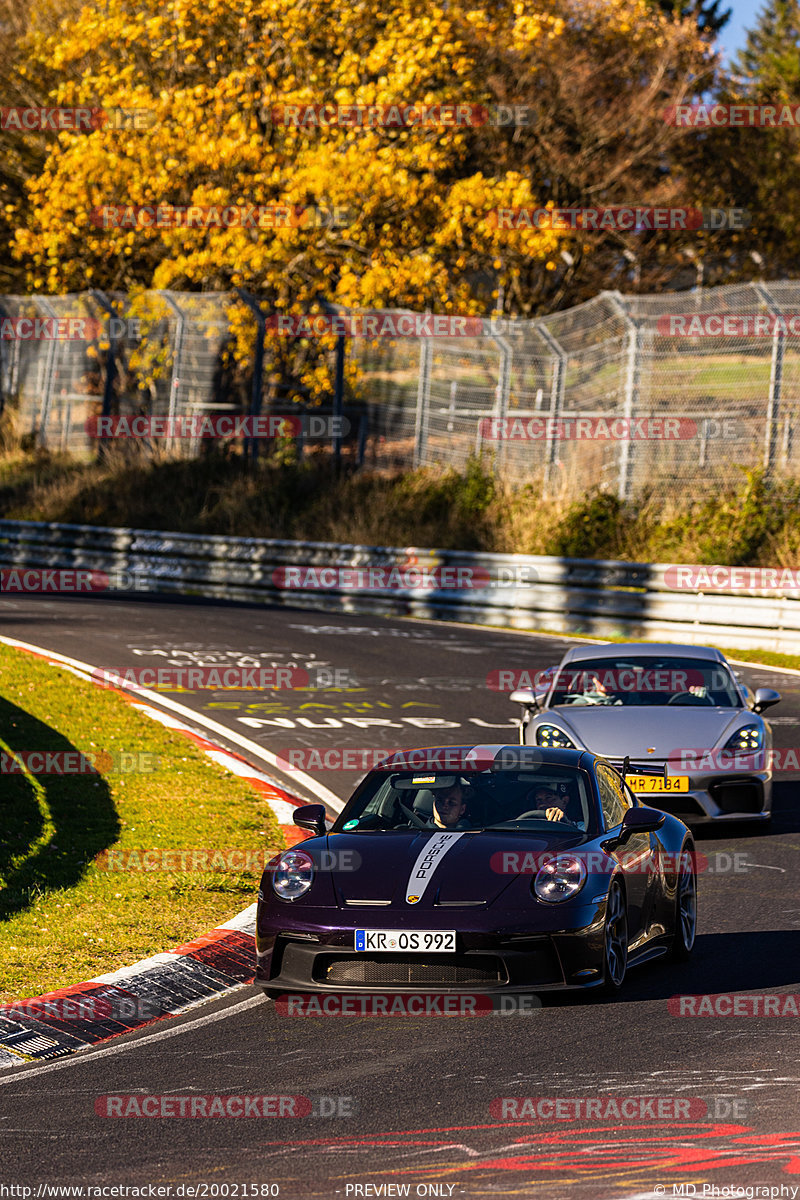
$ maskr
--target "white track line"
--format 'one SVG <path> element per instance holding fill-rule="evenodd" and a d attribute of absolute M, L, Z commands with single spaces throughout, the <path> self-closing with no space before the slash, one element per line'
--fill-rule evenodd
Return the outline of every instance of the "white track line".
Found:
<path fill-rule="evenodd" d="M 0 1087 L 22 1079 L 26 1081 L 33 1077 L 53 1071 L 77 1065 L 86 1061 L 107 1057 L 148 1044 L 173 1037 L 217 1022 L 235 1014 L 264 1003 L 264 996 L 258 995 L 215 1013 L 187 1022 L 176 1028 L 162 1030 L 128 1042 L 120 1043 L 99 1049 L 88 1047 L 73 1052 L 66 1057 L 25 1070 L 8 1068 L 0 1075 Z M 246 987 L 251 985 L 242 984 L 237 987 Z"/>
<path fill-rule="evenodd" d="M 48 657 L 66 666 L 86 673 L 90 676 L 104 674 L 105 678 L 127 693 L 146 699 L 157 707 L 161 706 L 177 713 L 188 723 L 198 724 L 218 735 L 232 741 L 251 755 L 261 759 L 282 775 L 286 774 L 282 769 L 278 757 L 248 738 L 193 710 L 150 689 L 140 688 L 131 689 L 124 679 L 109 672 L 42 647 L 0 635 L 0 642 L 13 647 L 29 650 Z M 345 802 L 305 772 L 298 770 L 292 772 L 292 781 L 300 784 L 337 813 L 343 810 Z"/>

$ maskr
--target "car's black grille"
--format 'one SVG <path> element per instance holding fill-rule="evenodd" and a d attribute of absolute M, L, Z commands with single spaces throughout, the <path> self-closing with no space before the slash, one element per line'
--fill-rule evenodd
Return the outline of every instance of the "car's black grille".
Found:
<path fill-rule="evenodd" d="M 761 786 L 758 781 L 743 781 L 714 783 L 709 789 L 711 797 L 723 812 L 730 813 L 756 814 L 762 811 L 763 803 Z"/>
<path fill-rule="evenodd" d="M 694 797 L 685 793 L 655 793 L 651 794 L 645 793 L 639 793 L 639 800 L 648 807 L 674 815 L 691 817 L 696 816 L 707 816 L 706 811 Z"/>
<path fill-rule="evenodd" d="M 499 959 L 492 957 L 443 957 L 442 961 L 422 961 L 418 958 L 400 955 L 371 958 L 360 955 L 356 958 L 329 958 L 324 967 L 324 981 L 328 983 L 369 986 L 437 985 L 442 986 L 473 985 L 490 985 L 506 982 L 506 976 Z"/>

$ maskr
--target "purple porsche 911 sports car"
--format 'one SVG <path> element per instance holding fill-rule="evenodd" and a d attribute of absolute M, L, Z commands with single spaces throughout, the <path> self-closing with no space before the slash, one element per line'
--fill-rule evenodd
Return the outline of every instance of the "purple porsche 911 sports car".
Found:
<path fill-rule="evenodd" d="M 528 746 L 485 745 L 426 749 L 393 755 L 367 774 L 328 831 L 322 804 L 297 808 L 294 822 L 315 835 L 272 859 L 261 880 L 257 917 L 257 984 L 270 996 L 299 992 L 432 991 L 520 992 L 583 987 L 616 992 L 630 967 L 663 956 L 685 960 L 693 948 L 696 925 L 696 877 L 693 835 L 678 818 L 643 805 L 611 764 L 591 752 Z"/>

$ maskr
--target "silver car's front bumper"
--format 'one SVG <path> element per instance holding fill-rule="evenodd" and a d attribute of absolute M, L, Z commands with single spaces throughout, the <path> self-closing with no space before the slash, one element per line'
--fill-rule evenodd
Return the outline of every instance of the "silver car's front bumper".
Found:
<path fill-rule="evenodd" d="M 672 814 L 693 825 L 723 821 L 766 821 L 770 818 L 772 806 L 772 771 L 765 769 L 761 771 L 707 770 L 701 772 L 681 770 L 678 764 L 668 763 L 667 777 L 679 775 L 688 776 L 689 788 L 688 792 L 636 792 L 642 802 Z M 636 774 L 662 774 L 665 765 L 664 761 L 651 761 L 631 760 L 630 771 Z M 608 758 L 620 772 L 624 763 L 618 758 Z"/>

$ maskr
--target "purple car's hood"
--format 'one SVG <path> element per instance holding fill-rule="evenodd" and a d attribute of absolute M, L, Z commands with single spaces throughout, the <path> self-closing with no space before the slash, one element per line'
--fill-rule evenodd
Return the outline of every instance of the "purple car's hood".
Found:
<path fill-rule="evenodd" d="M 564 728 L 575 733 L 583 747 L 605 757 L 620 758 L 626 756 L 660 759 L 677 756 L 683 748 L 701 749 L 714 748 L 730 725 L 731 731 L 741 715 L 753 716 L 746 710 L 692 706 L 624 706 L 599 706 L 561 706 L 547 710 L 537 723 L 557 713 Z"/>
<path fill-rule="evenodd" d="M 538 836 L 530 833 L 465 831 L 459 834 L 442 834 L 438 832 L 395 832 L 329 835 L 328 845 L 350 869 L 334 869 L 333 880 L 338 904 L 383 900 L 408 910 L 446 904 L 492 904 L 519 878 L 523 857 L 570 848 L 588 840 L 584 834 L 572 829 L 561 834 Z M 527 887 L 532 879 L 529 864 L 525 873 Z M 503 857 L 518 854 L 518 859 Z"/>

